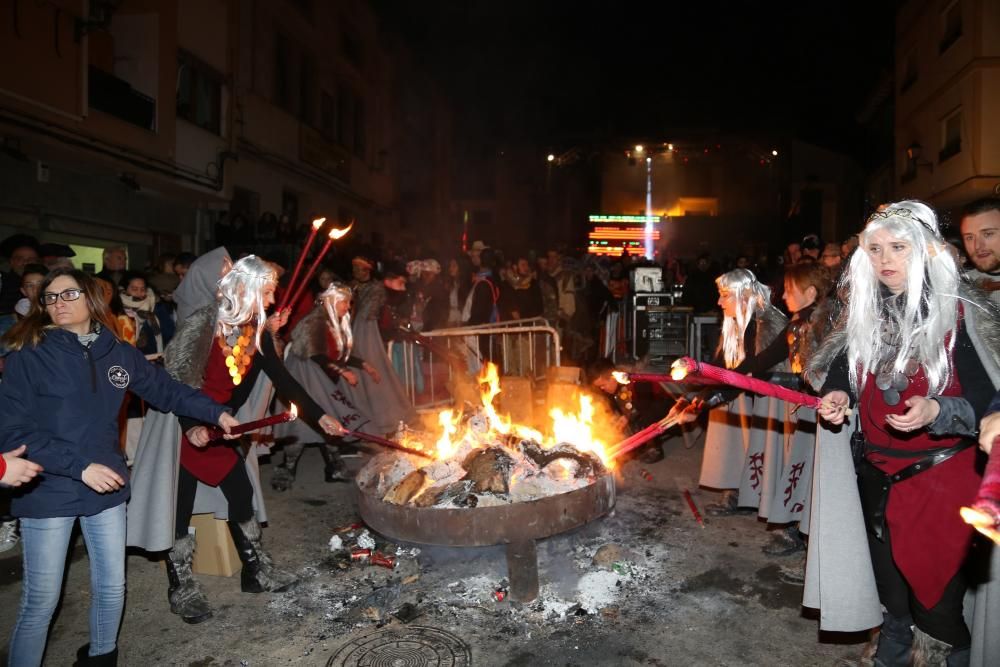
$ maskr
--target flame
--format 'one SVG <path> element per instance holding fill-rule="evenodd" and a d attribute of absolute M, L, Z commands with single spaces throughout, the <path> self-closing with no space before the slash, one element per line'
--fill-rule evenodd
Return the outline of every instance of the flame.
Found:
<path fill-rule="evenodd" d="M 290 403 L 290 406 L 289 411 L 291 415 L 292 419 L 296 419 L 298 415 L 298 411 L 297 408 L 294 403 Z"/>
<path fill-rule="evenodd" d="M 671 378 L 675 381 L 682 381 L 689 373 L 689 369 L 687 363 L 682 359 L 678 359 L 672 363 L 670 372 Z"/>
<path fill-rule="evenodd" d="M 553 425 L 553 445 L 560 443 L 569 443 L 579 450 L 596 454 L 606 465 L 609 460 L 606 454 L 606 445 L 594 435 L 595 425 L 594 421 L 595 411 L 591 397 L 587 395 L 581 395 L 579 399 L 580 410 L 577 414 L 565 413 L 560 408 L 554 408 L 550 413 Z"/>
<path fill-rule="evenodd" d="M 526 425 L 513 423 L 509 415 L 500 414 L 493 403 L 501 391 L 498 369 L 494 364 L 487 364 L 476 380 L 480 383 L 481 416 L 462 427 L 463 417 L 461 410 L 447 409 L 438 413 L 437 421 L 440 431 L 433 452 L 439 461 L 462 457 L 477 448 L 509 442 L 508 435 L 520 440 L 530 440 L 547 449 L 563 443 L 571 444 L 579 450 L 597 455 L 605 465 L 614 465 L 607 453 L 610 444 L 595 436 L 596 432 L 611 432 L 599 420 L 592 397 L 580 395 L 578 412 L 557 408 L 550 411 L 551 424 L 548 436 Z M 560 464 L 555 475 L 561 479 L 568 479 L 574 475 L 574 465 L 569 464 L 569 468 Z M 416 443 L 405 443 L 411 447 L 424 449 Z"/>
<path fill-rule="evenodd" d="M 974 527 L 977 531 L 986 536 L 996 543 L 1000 544 L 1000 531 L 994 518 L 987 513 L 979 509 L 970 507 L 961 507 L 960 514 L 964 522 Z"/>
<path fill-rule="evenodd" d="M 622 371 L 615 370 L 611 373 L 613 378 L 621 385 L 626 385 L 630 384 L 630 379 L 628 374 Z"/>
<path fill-rule="evenodd" d="M 511 423 L 509 419 L 505 419 L 500 416 L 493 405 L 493 401 L 501 392 L 499 377 L 496 365 L 488 362 L 478 380 L 480 385 L 487 385 L 482 391 L 481 400 L 491 428 L 501 434 L 506 435 L 511 432 Z"/>
<path fill-rule="evenodd" d="M 345 228 L 341 229 L 333 228 L 329 233 L 329 238 L 332 240 L 337 240 L 342 238 L 348 234 L 354 225 L 353 219 L 350 224 Z"/>
<path fill-rule="evenodd" d="M 326 219 L 325 217 L 321 217 L 313 220 L 312 222 L 312 226 L 314 230 L 318 231 L 323 224 L 325 223 Z"/>
<path fill-rule="evenodd" d="M 452 442 L 452 436 L 457 433 L 459 418 L 455 418 L 453 410 L 443 410 L 439 415 L 439 423 L 442 428 L 442 434 L 436 444 L 437 450 L 437 457 L 442 460 L 450 458 L 456 454 L 458 448 L 457 444 Z"/>

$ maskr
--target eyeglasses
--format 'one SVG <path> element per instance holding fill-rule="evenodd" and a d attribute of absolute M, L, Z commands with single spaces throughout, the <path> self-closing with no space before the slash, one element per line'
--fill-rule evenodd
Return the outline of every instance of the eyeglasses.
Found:
<path fill-rule="evenodd" d="M 44 305 L 54 305 L 59 298 L 66 302 L 74 301 L 79 299 L 82 293 L 82 290 L 77 288 L 71 288 L 58 293 L 45 292 L 40 298 L 40 302 Z"/>

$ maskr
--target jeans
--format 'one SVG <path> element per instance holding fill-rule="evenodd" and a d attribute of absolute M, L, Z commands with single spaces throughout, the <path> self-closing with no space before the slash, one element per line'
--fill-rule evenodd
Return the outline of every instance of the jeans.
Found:
<path fill-rule="evenodd" d="M 77 517 L 56 517 L 52 518 L 21 518 L 21 529 L 23 552 L 23 587 L 21 604 L 9 647 L 9 666 L 14 667 L 40 666 L 44 654 L 49 626 L 60 597 L 69 542 Z M 90 561 L 92 598 L 89 616 L 90 634 L 90 655 L 102 655 L 115 650 L 125 599 L 125 546 L 126 504 L 122 503 L 95 515 L 79 518 Z"/>

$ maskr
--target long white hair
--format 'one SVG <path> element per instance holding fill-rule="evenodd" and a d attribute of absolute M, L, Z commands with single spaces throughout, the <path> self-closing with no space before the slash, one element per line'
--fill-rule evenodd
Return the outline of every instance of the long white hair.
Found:
<path fill-rule="evenodd" d="M 952 370 L 950 360 L 955 341 L 959 276 L 958 268 L 939 231 L 937 216 L 930 207 L 920 201 L 907 200 L 891 204 L 871 216 L 860 236 L 860 247 L 853 255 L 840 284 L 849 291 L 846 326 L 848 363 L 852 387 L 859 395 L 869 372 L 876 372 L 880 360 L 895 352 L 891 370 L 902 373 L 909 359 L 914 358 L 922 365 L 928 381 L 928 395 L 940 393 L 950 382 Z M 911 251 L 906 267 L 905 290 L 896 298 L 887 298 L 868 250 L 872 235 L 879 230 L 909 244 Z M 883 325 L 897 332 L 898 349 L 882 338 Z"/>
<path fill-rule="evenodd" d="M 351 316 L 349 308 L 342 318 L 338 318 L 336 312 L 336 304 L 346 302 L 349 306 L 353 296 L 352 290 L 344 284 L 334 282 L 319 296 L 320 301 L 327 313 L 334 337 L 338 344 L 339 361 L 347 361 L 350 355 L 353 344 L 353 336 L 351 324 Z"/>
<path fill-rule="evenodd" d="M 746 357 L 744 335 L 748 325 L 754 315 L 763 313 L 770 302 L 771 292 L 769 287 L 759 282 L 751 271 L 744 269 L 735 269 L 716 277 L 716 283 L 720 293 L 725 289 L 731 292 L 736 303 L 735 317 L 725 317 L 722 328 L 722 337 L 720 344 L 727 368 L 736 368 Z"/>
<path fill-rule="evenodd" d="M 241 259 L 219 280 L 218 289 L 220 298 L 217 321 L 218 332 L 227 337 L 238 327 L 253 322 L 256 328 L 255 337 L 256 347 L 260 349 L 260 335 L 267 317 L 263 300 L 263 289 L 269 283 L 277 283 L 277 275 L 272 265 L 253 255 Z"/>

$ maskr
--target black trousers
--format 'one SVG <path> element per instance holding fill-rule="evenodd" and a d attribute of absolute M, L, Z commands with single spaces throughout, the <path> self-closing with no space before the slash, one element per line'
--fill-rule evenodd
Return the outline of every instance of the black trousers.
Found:
<path fill-rule="evenodd" d="M 242 460 L 240 459 L 218 486 L 227 500 L 229 520 L 241 523 L 250 520 L 253 516 L 253 488 Z M 180 466 L 177 493 L 177 507 L 175 529 L 175 537 L 179 539 L 187 535 L 193 511 L 198 481 L 194 476 L 182 466 Z"/>
<path fill-rule="evenodd" d="M 958 649 L 965 648 L 971 644 L 971 637 L 963 617 L 963 602 L 968 583 L 961 569 L 947 585 L 939 602 L 929 610 L 918 601 L 893 560 L 889 527 L 885 525 L 882 541 L 875 537 L 870 524 L 871 508 L 877 508 L 881 500 L 881 473 L 866 460 L 858 468 L 858 480 L 862 505 L 866 521 L 869 546 L 880 600 L 891 615 L 900 618 L 911 615 L 915 625 L 925 633 Z"/>

